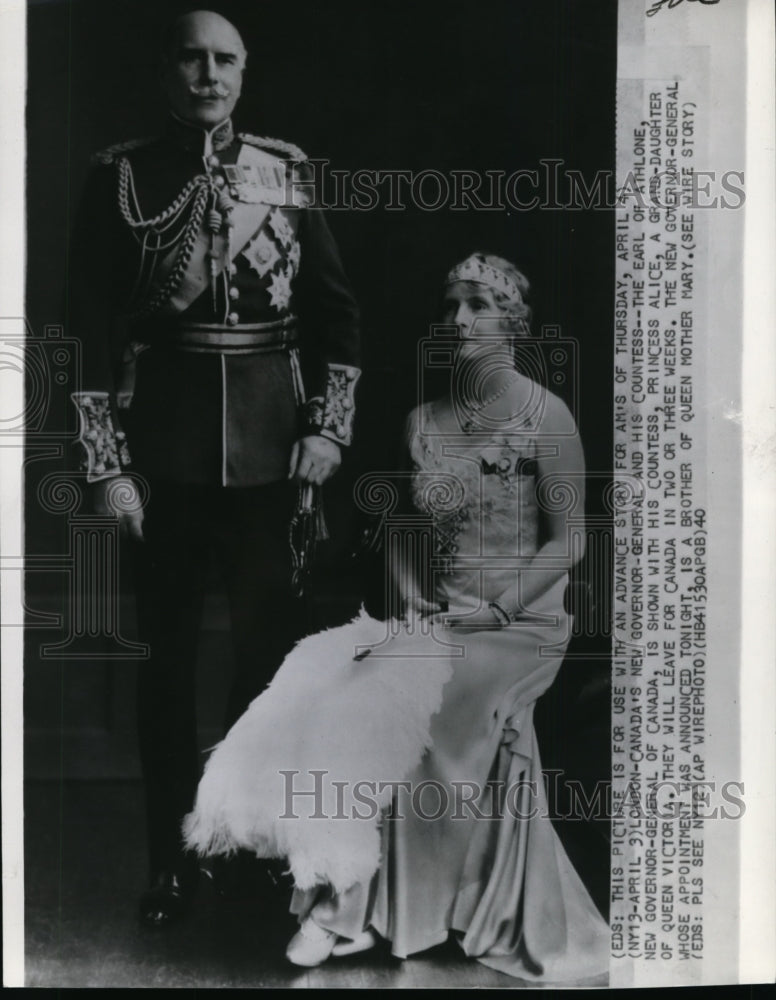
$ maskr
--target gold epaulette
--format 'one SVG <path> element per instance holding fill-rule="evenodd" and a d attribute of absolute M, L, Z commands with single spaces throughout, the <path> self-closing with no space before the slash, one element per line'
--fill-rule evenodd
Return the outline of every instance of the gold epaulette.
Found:
<path fill-rule="evenodd" d="M 125 153 L 152 143 L 156 137 L 152 136 L 131 140 L 113 145 L 103 150 L 94 153 L 92 157 L 92 162 L 107 165 L 112 164 Z"/>
<path fill-rule="evenodd" d="M 275 152 L 283 154 L 289 158 L 298 161 L 302 161 L 307 159 L 307 155 L 297 146 L 283 140 L 265 137 L 261 137 L 246 133 L 238 133 L 238 138 L 247 144 Z"/>

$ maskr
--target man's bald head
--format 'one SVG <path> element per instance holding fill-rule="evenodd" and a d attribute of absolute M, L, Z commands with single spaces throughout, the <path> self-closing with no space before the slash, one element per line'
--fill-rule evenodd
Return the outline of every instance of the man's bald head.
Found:
<path fill-rule="evenodd" d="M 247 53 L 241 35 L 235 26 L 223 16 L 214 11 L 202 9 L 187 12 L 176 17 L 167 30 L 163 42 L 163 54 L 166 59 L 174 58 L 181 36 L 185 36 L 189 30 L 207 27 L 212 30 L 222 32 L 225 39 L 231 34 L 235 44 L 242 53 L 245 60 Z"/>
<path fill-rule="evenodd" d="M 204 128 L 212 128 L 229 117 L 240 95 L 246 58 L 246 50 L 239 32 L 227 19 L 215 12 L 207 10 L 196 10 L 179 16 L 170 28 L 165 49 L 164 83 L 172 111 L 181 118 Z"/>

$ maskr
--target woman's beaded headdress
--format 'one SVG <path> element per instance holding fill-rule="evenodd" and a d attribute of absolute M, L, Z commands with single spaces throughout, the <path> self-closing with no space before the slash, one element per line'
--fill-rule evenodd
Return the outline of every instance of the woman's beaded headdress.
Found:
<path fill-rule="evenodd" d="M 523 300 L 521 292 L 516 282 L 503 271 L 483 261 L 476 255 L 472 255 L 454 268 L 447 274 L 446 284 L 451 284 L 458 281 L 468 281 L 484 285 L 504 294 L 512 301 L 522 302 Z"/>

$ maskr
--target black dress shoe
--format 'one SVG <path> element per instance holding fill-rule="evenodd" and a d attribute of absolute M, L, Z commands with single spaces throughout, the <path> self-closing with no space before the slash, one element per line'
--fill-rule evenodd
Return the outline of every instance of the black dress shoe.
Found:
<path fill-rule="evenodd" d="M 154 928 L 163 928 L 181 919 L 190 908 L 196 889 L 196 876 L 173 871 L 164 871 L 157 874 L 150 888 L 141 896 L 139 910 L 141 922 L 146 926 Z"/>

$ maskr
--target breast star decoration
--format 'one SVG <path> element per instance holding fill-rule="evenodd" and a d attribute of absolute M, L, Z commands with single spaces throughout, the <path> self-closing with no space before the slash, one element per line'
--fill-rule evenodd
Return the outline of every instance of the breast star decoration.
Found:
<path fill-rule="evenodd" d="M 260 277 L 264 277 L 273 267 L 280 258 L 280 254 L 272 240 L 262 230 L 242 252 L 252 269 L 256 271 Z"/>
<path fill-rule="evenodd" d="M 294 235 L 293 230 L 288 221 L 281 211 L 274 209 L 269 220 L 269 224 L 273 231 L 276 238 L 282 246 L 289 247 L 294 240 Z"/>
<path fill-rule="evenodd" d="M 271 305 L 279 311 L 286 309 L 291 299 L 291 275 L 287 270 L 283 269 L 278 273 L 273 275 L 268 289 Z"/>

